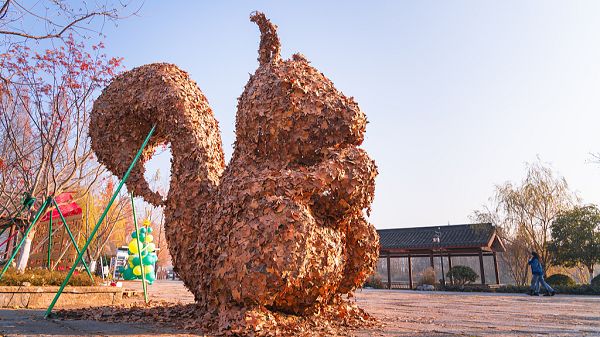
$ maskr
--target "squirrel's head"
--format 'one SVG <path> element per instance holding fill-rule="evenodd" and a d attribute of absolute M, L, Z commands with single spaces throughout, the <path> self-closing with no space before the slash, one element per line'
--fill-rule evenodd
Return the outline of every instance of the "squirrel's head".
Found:
<path fill-rule="evenodd" d="M 251 77 L 238 101 L 238 109 L 236 121 L 236 151 L 252 152 L 257 156 L 271 160 L 309 164 L 317 162 L 328 148 L 335 148 L 360 145 L 364 138 L 363 134 L 367 123 L 366 117 L 352 97 L 348 98 L 336 89 L 332 82 L 310 65 L 303 55 L 296 54 L 290 59 L 281 61 L 279 39 L 276 33 L 276 27 L 261 13 L 254 12 L 251 16 L 251 20 L 259 25 L 261 32 L 259 55 L 260 66 Z"/>

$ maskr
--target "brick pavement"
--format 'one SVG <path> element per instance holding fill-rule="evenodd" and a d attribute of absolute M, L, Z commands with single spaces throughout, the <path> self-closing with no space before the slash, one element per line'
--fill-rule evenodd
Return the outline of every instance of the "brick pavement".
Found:
<path fill-rule="evenodd" d="M 357 337 L 376 336 L 520 336 L 600 336 L 600 296 L 579 296 L 531 297 L 521 294 L 458 293 L 373 290 L 364 290 L 357 293 L 354 300 L 362 307 L 382 321 L 384 327 L 354 332 Z M 43 310 L 0 309 L 0 331 L 2 336 L 33 336 L 82 335 L 105 336 L 158 336 L 185 335 L 153 325 L 83 321 L 39 320 L 39 316 L 43 314 Z M 151 299 L 187 303 L 193 302 L 193 297 L 179 281 L 158 281 L 148 289 Z M 141 290 L 141 282 L 124 282 L 124 287 Z M 141 296 L 130 299 L 130 301 L 143 301 Z"/>

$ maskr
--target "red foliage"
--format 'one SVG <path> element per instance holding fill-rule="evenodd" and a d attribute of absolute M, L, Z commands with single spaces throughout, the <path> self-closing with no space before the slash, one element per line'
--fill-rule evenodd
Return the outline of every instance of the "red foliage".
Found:
<path fill-rule="evenodd" d="M 3 77 L 20 85 L 19 93 L 26 101 L 34 103 L 38 108 L 43 109 L 43 104 L 50 103 L 68 107 L 74 104 L 81 104 L 96 90 L 101 88 L 108 84 L 111 78 L 120 73 L 118 69 L 122 67 L 122 58 L 109 58 L 99 51 L 105 47 L 102 43 L 92 47 L 93 54 L 88 53 L 83 43 L 75 41 L 71 34 L 63 40 L 63 46 L 41 53 L 33 52 L 29 47 L 17 44 L 4 53 L 0 54 L 0 67 Z M 68 109 L 52 109 L 52 113 L 46 113 L 46 118 L 41 122 L 46 126 L 52 124 L 56 126 L 69 120 Z M 6 93 L 8 88 L 3 85 L 2 90 Z M 56 116 L 55 112 L 59 112 Z"/>
<path fill-rule="evenodd" d="M 71 173 L 77 171 L 87 161 L 93 159 L 91 151 L 86 147 L 87 127 L 93 99 L 100 89 L 108 84 L 113 77 L 121 72 L 122 58 L 110 58 L 101 52 L 104 47 L 102 43 L 88 48 L 71 35 L 60 40 L 60 46 L 40 52 L 22 44 L 11 45 L 0 53 L 0 78 L 4 80 L 0 84 L 0 113 L 3 128 L 9 129 L 19 145 L 19 150 L 1 154 L 0 171 L 0 180 L 6 179 L 13 190 L 28 190 L 35 195 L 46 189 L 48 193 L 58 193 L 74 179 L 81 179 Z M 45 180 L 50 185 L 42 186 L 35 182 Z"/>

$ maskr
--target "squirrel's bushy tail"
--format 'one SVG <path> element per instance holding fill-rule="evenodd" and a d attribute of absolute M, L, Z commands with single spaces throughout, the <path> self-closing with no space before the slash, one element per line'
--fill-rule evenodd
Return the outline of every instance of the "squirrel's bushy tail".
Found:
<path fill-rule="evenodd" d="M 111 172 L 122 179 L 151 128 L 156 124 L 156 129 L 141 157 L 126 181 L 129 190 L 154 205 L 164 205 L 164 200 L 159 194 L 151 191 L 144 176 L 144 164 L 151 156 L 156 146 L 170 142 L 172 154 L 170 200 L 176 204 L 183 203 L 188 198 L 205 199 L 219 183 L 220 176 L 225 167 L 223 151 L 218 126 L 206 99 L 194 81 L 190 79 L 188 74 L 174 65 L 163 63 L 156 63 L 139 67 L 118 76 L 103 91 L 94 104 L 89 130 L 92 147 L 98 158 Z M 187 198 L 179 194 L 188 194 Z"/>

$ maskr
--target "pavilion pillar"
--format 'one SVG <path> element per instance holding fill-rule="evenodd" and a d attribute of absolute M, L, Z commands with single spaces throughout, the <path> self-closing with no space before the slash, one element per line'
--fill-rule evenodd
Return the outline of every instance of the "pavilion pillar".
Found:
<path fill-rule="evenodd" d="M 408 263 L 409 281 L 409 287 L 412 291 L 413 287 L 413 283 L 412 270 L 412 265 L 411 256 L 409 253 L 408 258 Z"/>
<path fill-rule="evenodd" d="M 448 259 L 449 271 L 451 270 L 453 266 L 452 261 L 452 257 L 450 253 L 448 253 Z M 452 274 L 450 276 L 450 281 L 451 285 L 454 285 Z"/>
<path fill-rule="evenodd" d="M 388 289 L 392 289 L 391 284 L 391 251 L 388 250 L 387 253 L 387 263 Z"/>
<path fill-rule="evenodd" d="M 430 252 L 430 261 L 431 269 L 432 267 L 435 271 L 434 262 L 434 253 L 432 249 Z"/>
<path fill-rule="evenodd" d="M 479 252 L 480 271 L 481 283 L 485 285 L 486 284 L 484 267 L 483 258 L 483 251 L 480 247 Z"/>
<path fill-rule="evenodd" d="M 495 252 L 493 252 L 493 261 L 495 270 L 496 284 L 500 284 L 499 279 L 499 274 L 497 258 L 497 253 Z"/>

